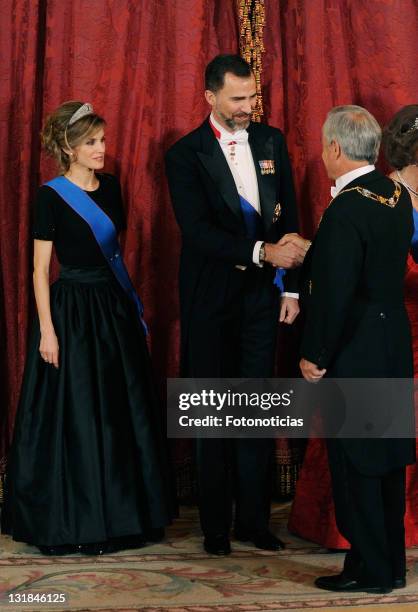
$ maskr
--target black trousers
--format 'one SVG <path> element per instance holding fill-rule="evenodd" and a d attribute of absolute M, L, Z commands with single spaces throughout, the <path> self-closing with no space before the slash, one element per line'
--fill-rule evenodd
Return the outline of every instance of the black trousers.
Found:
<path fill-rule="evenodd" d="M 380 476 L 372 476 L 361 474 L 353 465 L 347 455 L 340 440 L 328 440 L 327 445 L 337 523 L 338 529 L 351 545 L 351 549 L 345 557 L 344 572 L 353 578 L 384 586 L 390 586 L 394 578 L 403 578 L 406 572 L 404 519 L 405 509 L 405 466 Z"/>
<path fill-rule="evenodd" d="M 207 305 L 196 306 L 189 333 L 189 354 L 188 375 L 197 378 L 224 377 L 261 378 L 273 376 L 277 329 L 279 314 L 279 292 L 272 284 L 271 270 L 253 269 L 234 271 L 223 303 L 217 305 L 215 313 L 208 312 Z M 270 509 L 272 465 L 274 445 L 271 439 L 197 439 L 196 452 L 201 527 L 206 536 L 229 532 L 232 520 L 232 505 L 234 497 L 236 502 L 235 523 L 239 528 L 254 531 L 262 531 L 268 528 Z"/>

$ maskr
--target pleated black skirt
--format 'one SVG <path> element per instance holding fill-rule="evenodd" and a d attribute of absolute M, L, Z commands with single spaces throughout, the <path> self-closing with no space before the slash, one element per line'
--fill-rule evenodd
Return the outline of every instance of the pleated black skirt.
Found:
<path fill-rule="evenodd" d="M 77 269 L 63 266 L 59 279 L 51 288 L 51 312 L 59 344 L 59 370 L 43 361 L 39 353 L 40 331 L 37 322 L 30 341 L 7 476 L 5 507 L 3 513 L 3 531 L 12 534 L 14 539 L 45 546 L 102 542 L 115 537 L 143 534 L 146 530 L 165 526 L 169 523 L 168 496 L 159 439 L 157 411 L 149 357 L 145 337 L 133 303 L 121 288 L 107 267 Z"/>

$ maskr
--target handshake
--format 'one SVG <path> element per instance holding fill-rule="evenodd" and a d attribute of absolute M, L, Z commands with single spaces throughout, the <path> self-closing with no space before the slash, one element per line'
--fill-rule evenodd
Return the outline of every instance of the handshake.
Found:
<path fill-rule="evenodd" d="M 296 233 L 285 234 L 276 244 L 269 243 L 265 243 L 264 247 L 265 251 L 264 261 L 270 264 L 274 267 L 280 267 L 286 269 L 290 269 L 298 267 L 303 263 L 306 253 L 311 245 L 311 241 L 305 239 Z"/>

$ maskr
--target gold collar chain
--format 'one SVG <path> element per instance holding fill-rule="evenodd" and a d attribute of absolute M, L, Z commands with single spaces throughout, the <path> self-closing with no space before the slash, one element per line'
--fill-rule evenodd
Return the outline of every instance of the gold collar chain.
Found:
<path fill-rule="evenodd" d="M 389 179 L 395 184 L 395 190 L 392 196 L 388 198 L 370 191 L 364 187 L 358 186 L 346 189 L 341 190 L 330 203 L 334 201 L 338 196 L 351 191 L 356 191 L 365 197 L 373 200 L 391 208 L 394 208 L 397 204 L 399 200 L 401 193 L 401 187 L 400 183 L 392 179 Z"/>
<path fill-rule="evenodd" d="M 375 193 L 365 188 L 358 186 L 341 190 L 329 203 L 327 209 L 338 196 L 351 191 L 356 191 L 365 197 L 369 198 L 393 209 L 397 204 L 399 200 L 401 193 L 401 187 L 400 183 L 392 179 L 388 179 L 393 182 L 395 186 L 395 190 L 392 196 L 388 198 Z M 321 223 L 323 216 L 324 212 L 319 219 L 318 228 Z"/>

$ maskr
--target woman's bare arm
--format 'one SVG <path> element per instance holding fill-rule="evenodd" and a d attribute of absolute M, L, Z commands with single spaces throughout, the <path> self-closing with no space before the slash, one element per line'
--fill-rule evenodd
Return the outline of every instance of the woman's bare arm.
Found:
<path fill-rule="evenodd" d="M 49 273 L 53 241 L 35 240 L 34 241 L 34 271 L 33 276 L 34 290 L 40 325 L 41 338 L 39 349 L 41 356 L 46 362 L 51 363 L 58 369 L 59 363 L 59 349 L 58 340 L 54 328 L 51 315 L 50 298 Z"/>

